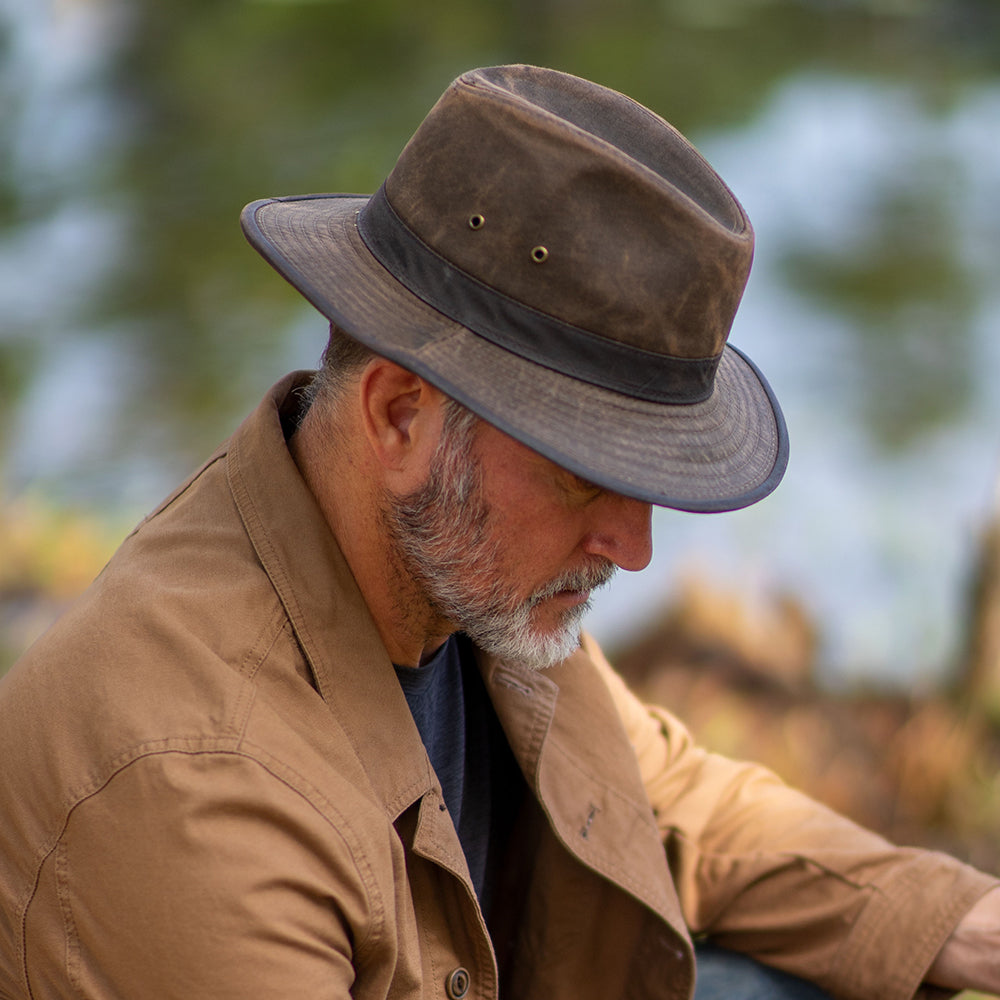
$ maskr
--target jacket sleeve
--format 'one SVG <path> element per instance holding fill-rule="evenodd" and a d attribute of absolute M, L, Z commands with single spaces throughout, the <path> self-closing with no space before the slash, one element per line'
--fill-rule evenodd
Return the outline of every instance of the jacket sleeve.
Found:
<path fill-rule="evenodd" d="M 937 995 L 922 985 L 923 976 L 960 917 L 998 881 L 941 853 L 896 847 L 781 782 L 773 773 L 758 765 L 733 761 L 697 747 L 685 727 L 664 709 L 643 705 L 629 690 L 589 638 L 584 644 L 604 677 L 633 746 L 686 919 L 694 934 L 710 934 L 717 942 L 815 982 L 838 998 L 894 1000 Z"/>
<path fill-rule="evenodd" d="M 47 860 L 25 922 L 26 964 L 32 995 L 41 1000 L 71 994 L 96 998 L 262 998 L 347 1000 L 373 925 L 372 884 L 355 865 L 352 845 L 300 793 L 286 776 L 240 753 L 200 752 L 151 752 L 132 761 L 74 809 L 57 845 Z"/>

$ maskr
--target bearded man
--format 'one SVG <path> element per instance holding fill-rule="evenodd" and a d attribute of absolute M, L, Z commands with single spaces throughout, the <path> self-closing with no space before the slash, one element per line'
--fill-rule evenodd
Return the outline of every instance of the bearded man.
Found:
<path fill-rule="evenodd" d="M 998 881 L 940 854 L 895 848 L 787 787 L 765 770 L 704 753 L 666 710 L 639 704 L 579 626 L 593 590 L 649 562 L 651 505 L 717 512 L 756 502 L 778 485 L 788 456 L 784 421 L 763 376 L 726 340 L 749 270 L 753 232 L 735 196 L 668 123 L 621 95 L 554 71 L 517 66 L 474 71 L 456 80 L 425 120 L 377 195 L 265 199 L 244 210 L 247 237 L 333 324 L 322 370 L 285 377 L 230 440 L 130 536 L 86 595 L 13 669 L 0 688 L 3 823 L 0 827 L 0 995 L 11 998 L 92 997 L 567 998 L 845 997 L 902 1000 L 940 987 L 1000 987 Z"/>

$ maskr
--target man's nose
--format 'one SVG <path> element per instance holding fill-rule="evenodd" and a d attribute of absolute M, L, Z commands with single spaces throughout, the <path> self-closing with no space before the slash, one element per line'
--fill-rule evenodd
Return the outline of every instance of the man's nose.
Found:
<path fill-rule="evenodd" d="M 609 492 L 600 497 L 594 507 L 595 520 L 584 541 L 584 547 L 588 554 L 603 556 L 625 570 L 638 571 L 649 564 L 652 554 L 651 519 L 652 508 L 650 504 Z"/>

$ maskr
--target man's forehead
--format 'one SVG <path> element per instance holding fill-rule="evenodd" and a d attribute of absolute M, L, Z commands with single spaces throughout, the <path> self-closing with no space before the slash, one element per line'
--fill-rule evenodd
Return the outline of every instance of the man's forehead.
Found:
<path fill-rule="evenodd" d="M 474 445 L 477 451 L 477 456 L 486 469 L 502 468 L 509 474 L 521 474 L 525 479 L 543 477 L 568 496 L 586 499 L 608 491 L 585 477 L 556 462 L 485 420 L 480 418 L 477 423 Z"/>

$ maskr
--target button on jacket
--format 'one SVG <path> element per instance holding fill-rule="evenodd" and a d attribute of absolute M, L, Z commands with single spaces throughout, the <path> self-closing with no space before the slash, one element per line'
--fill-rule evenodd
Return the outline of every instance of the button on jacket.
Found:
<path fill-rule="evenodd" d="M 694 977 L 689 928 L 818 981 L 837 995 L 894 1000 L 915 995 L 924 971 L 962 913 L 995 882 L 940 854 L 895 849 L 786 787 L 764 770 L 706 754 L 668 713 L 639 704 L 590 641 L 564 664 L 543 673 L 481 657 L 486 686 L 530 790 L 519 810 L 490 941 L 451 820 L 390 662 L 344 559 L 287 451 L 280 416 L 306 374 L 285 379 L 205 467 L 136 529 L 81 600 L 24 656 L 0 685 L 0 996 L 11 998 L 338 998 L 508 997 L 514 1000 L 688 998 Z"/>

